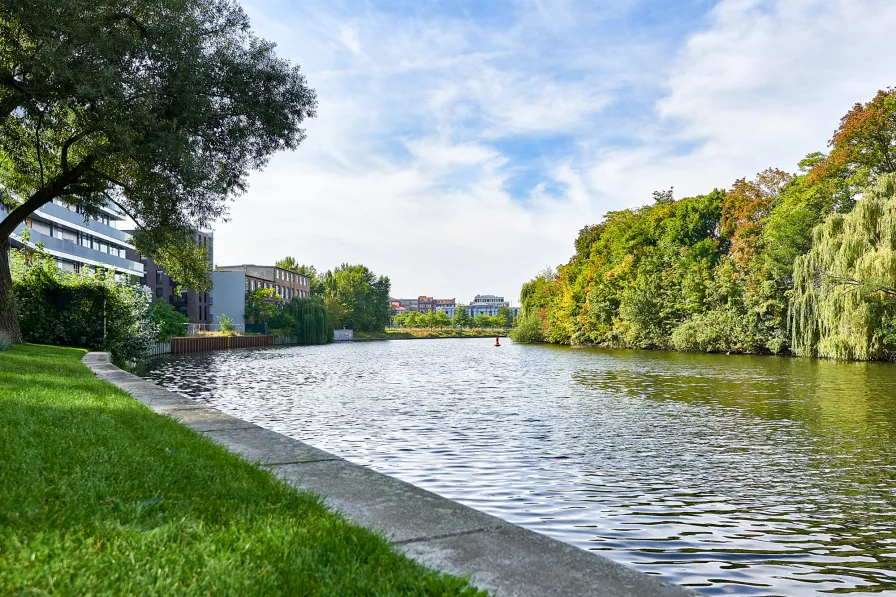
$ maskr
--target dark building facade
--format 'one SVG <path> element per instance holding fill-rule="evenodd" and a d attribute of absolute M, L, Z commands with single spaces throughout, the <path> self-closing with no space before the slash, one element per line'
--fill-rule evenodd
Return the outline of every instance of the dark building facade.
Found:
<path fill-rule="evenodd" d="M 150 289 L 153 299 L 161 298 L 169 303 L 178 311 L 188 317 L 191 323 L 200 324 L 208 324 L 213 323 L 210 312 L 210 307 L 213 303 L 213 291 L 200 293 L 186 288 L 177 293 L 178 282 L 170 277 L 161 266 L 157 265 L 151 258 L 141 256 L 131 248 L 128 253 L 128 258 L 143 263 L 145 275 L 141 281 L 143 285 Z M 210 269 L 213 263 L 213 233 L 198 231 L 194 234 L 196 242 L 207 247 Z"/>

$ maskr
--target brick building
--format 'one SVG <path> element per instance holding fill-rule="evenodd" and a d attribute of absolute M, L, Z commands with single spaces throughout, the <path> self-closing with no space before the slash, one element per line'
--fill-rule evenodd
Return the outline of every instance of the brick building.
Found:
<path fill-rule="evenodd" d="M 295 297 L 310 297 L 310 280 L 306 276 L 274 266 L 263 266 L 248 264 L 224 266 L 215 267 L 217 272 L 243 272 L 245 276 L 245 292 L 251 292 L 261 288 L 273 288 L 281 298 L 279 302 L 284 303 Z"/>
<path fill-rule="evenodd" d="M 447 307 L 451 307 L 455 306 L 455 299 L 435 299 L 430 296 L 420 296 L 413 299 L 391 299 L 395 302 L 399 303 L 401 307 L 409 311 L 417 311 L 423 313 L 439 310 L 442 310 Z"/>

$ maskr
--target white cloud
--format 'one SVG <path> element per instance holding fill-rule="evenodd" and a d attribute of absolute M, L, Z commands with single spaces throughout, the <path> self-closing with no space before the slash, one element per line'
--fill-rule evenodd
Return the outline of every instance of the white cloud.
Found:
<path fill-rule="evenodd" d="M 823 147 L 841 116 L 855 101 L 869 99 L 878 88 L 896 83 L 896 67 L 889 57 L 891 31 L 896 30 L 896 5 L 880 0 L 721 1 L 704 18 L 681 18 L 701 29 L 672 36 L 668 25 L 651 29 L 627 18 L 640 2 L 625 0 L 595 9 L 571 1 L 558 3 L 524 0 L 511 21 L 490 24 L 443 16 L 385 14 L 374 7 L 308 2 L 297 8 L 282 0 L 248 6 L 256 30 L 280 44 L 280 52 L 300 64 L 320 98 L 319 117 L 308 123 L 308 139 L 297 152 L 275 156 L 269 168 L 253 176 L 250 192 L 233 204 L 232 222 L 217 229 L 216 262 L 269 262 L 287 254 L 322 268 L 358 261 L 392 278 L 394 295 L 431 294 L 468 300 L 477 292 L 495 292 L 516 300 L 520 285 L 544 267 L 568 260 L 578 228 L 598 220 L 605 211 L 648 202 L 651 191 L 675 185 L 677 196 L 706 192 L 773 165 L 792 170 L 800 156 Z M 546 153 L 536 149 L 540 137 L 561 134 L 574 140 Z M 509 192 L 507 185 L 517 174 L 532 182 L 528 191 Z"/>
<path fill-rule="evenodd" d="M 823 151 L 841 117 L 855 102 L 870 100 L 878 89 L 896 84 L 896 65 L 888 53 L 896 23 L 896 4 L 874 0 L 783 0 L 776 2 L 729 0 L 721 2 L 711 11 L 709 27 L 689 37 L 668 76 L 668 93 L 657 105 L 658 125 L 636 149 L 607 151 L 591 171 L 596 190 L 616 204 L 646 201 L 651 191 L 675 185 L 677 197 L 729 186 L 736 178 L 749 177 L 771 165 L 795 172 L 798 160 L 811 151 Z M 679 144 L 693 144 L 693 151 L 682 153 L 674 151 Z M 635 183 L 626 189 L 625 180 Z"/>

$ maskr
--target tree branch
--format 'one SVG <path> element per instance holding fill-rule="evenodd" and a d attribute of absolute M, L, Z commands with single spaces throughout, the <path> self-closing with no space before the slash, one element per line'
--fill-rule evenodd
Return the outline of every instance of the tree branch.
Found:
<path fill-rule="evenodd" d="M 120 187 L 126 191 L 132 190 L 130 186 L 125 183 L 118 180 L 98 170 L 91 168 L 91 171 L 96 174 L 102 178 L 115 185 Z"/>
<path fill-rule="evenodd" d="M 60 161 L 63 172 L 67 172 L 69 170 L 68 165 L 68 151 L 72 145 L 92 132 L 91 129 L 86 129 L 71 137 L 64 142 L 62 148 Z"/>
<path fill-rule="evenodd" d="M 148 28 L 134 16 L 123 12 L 109 14 L 107 18 L 111 22 L 128 21 L 140 30 L 142 37 L 146 38 L 148 35 Z"/>
<path fill-rule="evenodd" d="M 146 227 L 138 220 L 134 214 L 133 214 L 119 202 L 110 195 L 108 193 L 104 193 L 104 196 L 112 203 L 116 206 L 127 216 L 131 219 L 140 230 L 146 231 Z"/>
<path fill-rule="evenodd" d="M 0 238 L 6 238 L 14 232 L 15 228 L 35 211 L 55 198 L 67 193 L 69 185 L 75 183 L 90 170 L 95 160 L 95 156 L 89 155 L 67 173 L 62 173 L 55 177 L 47 184 L 33 194 L 24 202 L 11 211 L 0 223 Z"/>
<path fill-rule="evenodd" d="M 39 117 L 35 126 L 35 138 L 38 162 L 40 170 L 41 187 L 45 186 L 44 167 L 42 157 L 42 150 L 40 136 L 40 130 L 42 126 L 43 118 L 43 112 L 39 112 Z"/>
<path fill-rule="evenodd" d="M 841 276 L 831 276 L 827 279 L 836 285 L 847 285 L 861 287 L 866 285 L 866 283 L 858 279 Z M 885 286 L 881 286 L 868 290 L 867 293 L 871 294 L 879 292 L 892 296 L 896 296 L 896 288 Z"/>

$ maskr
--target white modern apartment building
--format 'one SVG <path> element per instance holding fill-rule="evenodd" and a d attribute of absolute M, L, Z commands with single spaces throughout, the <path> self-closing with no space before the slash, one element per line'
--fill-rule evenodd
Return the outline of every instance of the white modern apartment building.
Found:
<path fill-rule="evenodd" d="M 112 270 L 121 275 L 141 278 L 144 274 L 143 263 L 132 261 L 126 257 L 126 250 L 134 248 L 127 233 L 114 227 L 114 223 L 123 220 L 123 215 L 111 206 L 101 208 L 99 216 L 85 218 L 84 214 L 79 213 L 77 207 L 68 205 L 61 201 L 56 200 L 43 206 L 26 219 L 25 223 L 17 227 L 10 239 L 12 246 L 34 248 L 40 242 L 46 252 L 56 258 L 57 266 L 66 271 L 78 271 L 82 266 L 101 267 Z M 0 205 L 0 219 L 10 211 L 8 206 Z M 30 229 L 26 234 L 25 228 Z"/>
<path fill-rule="evenodd" d="M 481 314 L 492 316 L 498 315 L 498 310 L 502 307 L 509 307 L 513 313 L 514 317 L 519 313 L 519 307 L 510 307 L 509 302 L 505 301 L 504 297 L 493 295 L 476 295 L 472 302 L 467 305 L 459 304 L 455 306 L 436 307 L 436 310 L 442 311 L 452 318 L 456 309 L 462 306 L 466 309 L 468 315 L 471 317 Z"/>

